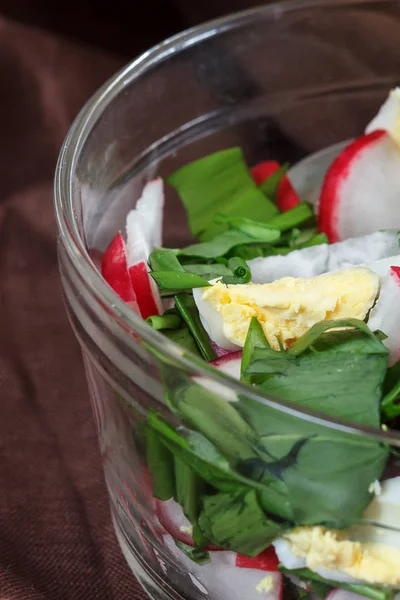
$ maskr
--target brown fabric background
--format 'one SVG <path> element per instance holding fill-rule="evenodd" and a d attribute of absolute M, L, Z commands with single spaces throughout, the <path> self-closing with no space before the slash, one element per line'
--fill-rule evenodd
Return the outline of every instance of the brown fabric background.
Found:
<path fill-rule="evenodd" d="M 144 594 L 125 564 L 113 533 L 92 415 L 87 392 L 80 352 L 64 312 L 58 279 L 52 199 L 52 179 L 59 149 L 73 119 L 82 105 L 101 83 L 138 52 L 194 22 L 169 3 L 161 1 L 144 10 L 136 27 L 133 13 L 128 20 L 122 3 L 78 2 L 57 3 L 40 0 L 0 0 L 0 402 L 0 598 L 6 600 L 103 600 L 142 598 Z"/>
<path fill-rule="evenodd" d="M 140 3 L 141 16 L 135 19 L 135 7 L 127 14 L 122 0 L 110 2 L 75 0 L 59 3 L 36 0 L 0 0 L 0 76 L 0 472 L 0 599 L 15 600 L 104 600 L 142 598 L 143 593 L 126 566 L 113 534 L 92 416 L 88 400 L 80 352 L 71 332 L 62 304 L 57 269 L 52 200 L 52 179 L 58 151 L 69 126 L 78 110 L 95 89 L 130 57 L 169 34 L 217 14 L 257 4 L 254 0 L 183 0 Z M 389 54 L 378 50 L 376 38 L 389 49 L 399 45 L 399 22 L 394 28 L 382 24 L 375 39 L 375 24 L 369 22 L 368 33 L 371 38 L 370 75 L 378 74 L 381 57 Z M 295 135 L 305 141 L 303 131 L 297 127 Z"/>

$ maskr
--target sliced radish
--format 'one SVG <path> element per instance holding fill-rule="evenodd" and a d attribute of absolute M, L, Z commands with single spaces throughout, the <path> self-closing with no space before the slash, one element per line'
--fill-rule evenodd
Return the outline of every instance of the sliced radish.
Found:
<path fill-rule="evenodd" d="M 225 356 L 230 353 L 229 352 L 229 351 L 217 345 L 214 341 L 209 338 L 210 343 L 218 358 L 221 357 Z"/>
<path fill-rule="evenodd" d="M 277 279 L 288 276 L 297 277 L 313 277 L 328 272 L 380 260 L 395 254 L 399 251 L 399 236 L 397 231 L 377 231 L 367 235 L 349 239 L 329 245 L 323 244 L 294 251 L 285 256 L 273 256 L 253 259 L 248 262 L 252 275 L 252 282 L 257 283 L 269 283 Z"/>
<path fill-rule="evenodd" d="M 392 137 L 396 144 L 400 146 L 400 86 L 395 89 L 391 90 L 388 97 L 373 120 L 368 125 L 365 131 L 367 134 L 379 130 L 384 130 Z"/>
<path fill-rule="evenodd" d="M 104 253 L 102 258 L 101 267 L 101 271 L 104 278 L 118 295 L 126 302 L 130 303 L 131 307 L 139 312 L 137 304 L 136 297 L 131 281 L 127 266 L 126 245 L 120 231 L 114 238 Z"/>
<path fill-rule="evenodd" d="M 140 308 L 141 316 L 145 319 L 153 315 L 158 315 L 162 313 L 161 300 L 158 289 L 156 284 L 149 274 L 147 263 L 141 262 L 129 268 L 129 274 L 133 288 L 135 292 L 138 302 Z"/>
<path fill-rule="evenodd" d="M 255 569 L 274 572 L 278 571 L 279 561 L 273 546 L 271 546 L 265 550 L 255 557 L 253 558 L 240 554 L 236 554 L 236 561 L 235 563 L 237 567 L 244 568 Z"/>
<path fill-rule="evenodd" d="M 165 542 L 168 549 L 182 567 L 183 572 L 187 573 L 193 584 L 204 594 L 204 598 L 209 597 L 221 600 L 281 600 L 283 591 L 283 578 L 281 572 L 268 572 L 261 570 L 249 568 L 239 568 L 234 565 L 235 553 L 226 551 L 216 552 L 210 552 L 210 562 L 200 565 L 192 561 L 182 552 L 176 546 L 170 536 L 165 536 Z"/>
<path fill-rule="evenodd" d="M 175 539 L 190 546 L 194 547 L 194 544 L 192 536 L 192 526 L 188 519 L 186 518 L 180 505 L 172 499 L 166 501 L 156 500 L 156 511 L 160 523 L 169 534 Z"/>
<path fill-rule="evenodd" d="M 399 198 L 400 194 L 400 149 L 385 131 L 377 130 L 357 139 L 345 148 L 332 164 L 325 177 L 320 197 L 319 208 L 319 229 L 327 235 L 330 243 L 361 235 L 381 229 L 386 229 L 400 226 Z"/>
<path fill-rule="evenodd" d="M 181 506 L 176 501 L 171 499 L 167 501 L 156 500 L 156 512 L 160 523 L 165 530 L 175 539 L 189 546 L 193 547 L 195 546 L 192 535 L 192 526 L 190 522 L 184 514 Z M 219 548 L 213 545 L 210 545 L 205 548 L 219 553 Z"/>
<path fill-rule="evenodd" d="M 382 343 L 389 349 L 389 366 L 400 360 L 400 267 L 391 265 L 389 273 L 383 279 L 379 297 L 377 302 L 371 311 L 368 324 L 371 330 L 380 330 L 388 336 Z"/>
<path fill-rule="evenodd" d="M 210 362 L 212 366 L 236 379 L 240 380 L 241 369 L 242 351 L 229 353 Z M 234 402 L 238 401 L 236 393 L 225 385 L 208 377 L 200 376 L 194 376 L 193 379 L 198 384 L 212 392 L 229 402 Z"/>
<path fill-rule="evenodd" d="M 145 318 L 162 313 L 162 301 L 156 284 L 149 274 L 148 259 L 150 253 L 154 247 L 162 246 L 162 227 L 164 200 L 163 182 L 160 177 L 146 184 L 141 197 L 138 201 L 135 208 L 129 212 L 126 222 L 127 240 L 127 262 L 133 288 L 136 295 L 142 317 Z"/>
<path fill-rule="evenodd" d="M 227 374 L 236 379 L 240 379 L 241 365 L 242 355 L 242 351 L 238 351 L 231 353 L 227 354 L 212 361 L 210 364 L 217 369 Z"/>
<path fill-rule="evenodd" d="M 292 185 L 288 176 L 285 174 L 278 189 L 277 196 L 277 205 L 281 212 L 284 212 L 294 207 L 300 203 L 300 199 Z M 251 173 L 255 183 L 259 186 L 267 179 L 277 171 L 281 166 L 277 161 L 266 161 L 261 163 L 260 163 L 251 169 Z"/>

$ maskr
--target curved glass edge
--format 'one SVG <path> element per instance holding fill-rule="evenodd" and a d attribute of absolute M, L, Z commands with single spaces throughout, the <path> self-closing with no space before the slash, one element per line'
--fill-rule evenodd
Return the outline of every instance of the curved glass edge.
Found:
<path fill-rule="evenodd" d="M 62 146 L 56 167 L 54 183 L 54 199 L 56 222 L 59 239 L 79 274 L 97 298 L 112 316 L 128 328 L 134 330 L 162 356 L 167 360 L 173 359 L 180 366 L 194 374 L 206 376 L 225 385 L 237 394 L 243 394 L 280 412 L 322 426 L 358 436 L 367 436 L 383 443 L 400 447 L 400 433 L 389 429 L 379 429 L 352 425 L 344 421 L 329 418 L 319 413 L 293 408 L 293 404 L 287 403 L 277 398 L 259 392 L 255 393 L 252 387 L 216 370 L 189 353 L 182 352 L 182 348 L 152 328 L 129 308 L 105 282 L 91 259 L 79 234 L 72 208 L 73 178 L 81 151 L 97 119 L 123 87 L 139 78 L 142 74 L 172 55 L 229 30 L 233 30 L 257 19 L 270 16 L 277 17 L 300 9 L 315 8 L 317 3 L 319 9 L 354 7 L 374 4 L 377 0 L 317 0 L 290 0 L 283 5 L 279 2 L 242 11 L 204 23 L 171 37 L 143 53 L 110 78 L 84 105 L 71 127 Z M 134 348 L 137 343 L 121 326 L 121 333 L 128 348 Z M 394 0 L 384 0 L 381 4 L 389 4 Z"/>

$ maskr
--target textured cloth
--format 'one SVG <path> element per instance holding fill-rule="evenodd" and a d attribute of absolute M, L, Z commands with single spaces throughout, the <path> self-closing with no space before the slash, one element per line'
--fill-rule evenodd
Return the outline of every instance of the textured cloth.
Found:
<path fill-rule="evenodd" d="M 0 19 L 0 352 L 0 390 L 1 396 L 0 443 L 0 600 L 11 600 L 125 600 L 144 597 L 144 593 L 128 570 L 113 533 L 94 426 L 79 347 L 73 336 L 62 303 L 57 264 L 52 199 L 52 179 L 59 149 L 70 124 L 79 109 L 95 89 L 128 59 L 91 48 L 76 40 L 84 34 L 69 30 L 75 41 L 31 27 Z M 350 68 L 372 81 L 381 74 L 382 59 L 389 75 L 400 73 L 399 18 L 388 18 L 345 23 L 340 49 L 330 39 L 330 24 L 315 48 L 329 50 L 332 61 L 338 52 L 346 53 L 346 44 L 356 36 L 373 39 L 368 53 L 353 57 Z M 176 0 L 177 29 L 222 12 L 256 4 L 246 0 Z M 282 125 L 304 149 L 311 152 L 332 129 L 332 119 L 325 118 L 315 130 L 294 114 Z M 356 116 L 353 106 L 339 117 L 351 119 L 356 134 L 365 115 Z M 161 25 L 146 44 L 144 34 L 139 45 L 150 45 L 161 32 Z M 11 0 L 7 3 L 11 12 L 25 3 L 20 0 Z M 37 11 L 35 23 L 45 26 L 43 19 L 48 13 Z M 30 0 L 26 4 L 46 7 L 47 2 Z M 91 42 L 101 47 L 101 40 L 92 38 Z M 106 48 L 110 47 L 112 35 L 108 34 Z M 132 44 L 132 55 L 140 48 Z M 373 106 L 379 106 L 380 94 Z M 88 3 L 83 0 L 81 12 Z M 162 29 L 162 35 L 173 32 Z M 312 58 L 313 49 L 306 49 Z"/>
<path fill-rule="evenodd" d="M 144 594 L 126 566 L 113 533 L 93 420 L 86 387 L 80 350 L 69 326 L 62 301 L 58 274 L 52 201 L 52 179 L 58 152 L 70 123 L 81 106 L 95 89 L 121 65 L 121 61 L 19 25 L 0 20 L 0 69 L 2 85 L 0 93 L 0 274 L 0 383 L 1 397 L 0 444 L 0 598 L 9 600 L 64 599 L 111 599 L 139 598 Z"/>

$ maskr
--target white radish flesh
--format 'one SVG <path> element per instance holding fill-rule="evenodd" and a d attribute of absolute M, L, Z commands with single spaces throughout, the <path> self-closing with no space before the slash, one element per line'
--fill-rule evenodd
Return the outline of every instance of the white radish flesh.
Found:
<path fill-rule="evenodd" d="M 368 321 L 368 326 L 373 331 L 380 330 L 388 336 L 382 343 L 389 349 L 389 366 L 400 360 L 400 267 L 396 266 L 391 266 L 388 274 L 383 278 L 379 297 L 375 305 L 372 309 Z"/>
<path fill-rule="evenodd" d="M 398 87 L 390 91 L 388 98 L 381 107 L 379 111 L 372 121 L 368 125 L 365 131 L 367 134 L 379 130 L 385 130 L 400 147 L 400 88 Z"/>
<path fill-rule="evenodd" d="M 400 212 L 399 208 L 400 188 L 400 149 L 386 132 L 378 130 L 356 139 L 336 159 L 327 172 L 321 192 L 319 207 L 319 227 L 322 232 L 326 233 L 330 242 L 334 242 L 361 235 L 381 229 L 400 227 Z"/>
<path fill-rule="evenodd" d="M 239 352 L 230 353 L 216 359 L 210 363 L 214 367 L 219 370 L 236 379 L 240 380 L 241 367 L 242 351 L 237 351 Z M 229 388 L 222 382 L 215 381 L 215 380 L 208 377 L 200 376 L 196 376 L 192 378 L 198 384 L 212 392 L 229 402 L 236 402 L 238 399 L 234 391 Z"/>
<path fill-rule="evenodd" d="M 138 263 L 143 261 L 147 262 L 149 255 L 153 248 L 162 246 L 162 226 L 163 220 L 164 198 L 163 182 L 161 177 L 147 183 L 143 190 L 141 198 L 137 202 L 136 207 L 128 213 L 126 221 L 127 241 L 127 248 L 128 268 Z"/>

